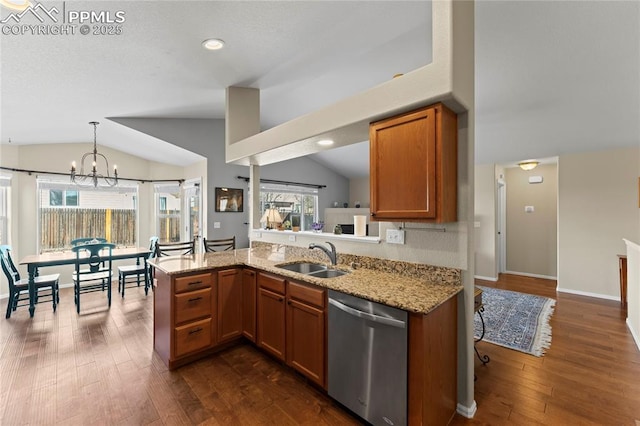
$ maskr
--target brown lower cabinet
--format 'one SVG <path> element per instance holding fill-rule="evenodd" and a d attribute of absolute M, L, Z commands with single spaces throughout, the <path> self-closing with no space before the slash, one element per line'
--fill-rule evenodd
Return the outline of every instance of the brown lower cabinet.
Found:
<path fill-rule="evenodd" d="M 317 384 L 326 389 L 327 348 L 326 321 L 326 291 L 319 288 L 293 282 L 288 282 L 287 291 L 286 334 L 286 358 L 287 364 Z"/>
<path fill-rule="evenodd" d="M 243 269 L 242 288 L 242 333 L 244 337 L 254 343 L 256 342 L 256 302 L 257 292 L 256 271 L 249 269 Z"/>
<path fill-rule="evenodd" d="M 275 357 L 280 360 L 285 361 L 285 335 L 285 301 L 286 279 L 269 274 L 259 273 L 258 278 L 257 311 L 257 346 L 261 348 Z"/>
<path fill-rule="evenodd" d="M 264 273 L 258 273 L 258 287 L 257 346 L 284 362 L 317 384 L 326 389 L 326 296 L 326 290 L 310 285 L 293 282 L 280 277 Z"/>
<path fill-rule="evenodd" d="M 243 275 L 242 269 L 236 268 L 217 271 L 217 282 L 218 290 L 217 307 L 218 319 L 217 323 L 218 329 L 218 343 L 221 344 L 241 337 L 243 329 L 242 302 L 243 297 L 242 286 Z"/>
<path fill-rule="evenodd" d="M 319 287 L 288 280 L 277 275 L 240 268 L 228 268 L 221 270 L 173 276 L 155 270 L 157 284 L 154 293 L 154 348 L 168 367 L 172 369 L 207 355 L 244 335 L 266 352 L 283 361 L 321 387 L 327 389 L 327 291 Z M 447 424 L 455 413 L 457 380 L 457 298 L 453 297 L 428 314 L 409 313 L 408 382 L 408 424 Z"/>
<path fill-rule="evenodd" d="M 217 295 L 216 277 L 210 272 L 170 276 L 156 269 L 155 273 L 156 283 L 154 294 L 154 348 L 166 365 L 171 369 L 175 368 L 209 352 L 215 346 L 217 339 L 216 315 Z"/>

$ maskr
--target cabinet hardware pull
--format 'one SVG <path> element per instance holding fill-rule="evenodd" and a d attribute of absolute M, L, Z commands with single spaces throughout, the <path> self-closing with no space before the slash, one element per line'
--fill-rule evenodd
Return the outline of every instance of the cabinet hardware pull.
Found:
<path fill-rule="evenodd" d="M 370 215 L 371 216 L 375 216 L 375 212 L 371 212 Z"/>
<path fill-rule="evenodd" d="M 192 298 L 188 299 L 188 302 L 194 302 L 202 299 L 202 297 L 195 297 L 197 298 Z"/>
<path fill-rule="evenodd" d="M 202 284 L 202 281 L 196 281 L 188 283 L 189 286 L 194 285 Z"/>
<path fill-rule="evenodd" d="M 278 300 L 280 302 L 281 302 L 285 299 L 283 297 L 279 297 Z"/>
<path fill-rule="evenodd" d="M 287 303 L 289 305 L 291 305 L 291 300 L 288 300 Z"/>
<path fill-rule="evenodd" d="M 189 332 L 190 335 L 193 334 L 197 333 L 203 330 L 203 328 L 199 327 L 195 329 L 190 331 Z"/>

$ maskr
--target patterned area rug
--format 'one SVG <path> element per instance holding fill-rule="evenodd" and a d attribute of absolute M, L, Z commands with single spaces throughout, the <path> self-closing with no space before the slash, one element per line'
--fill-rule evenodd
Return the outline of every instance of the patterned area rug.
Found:
<path fill-rule="evenodd" d="M 479 286 L 483 290 L 482 297 L 484 308 L 483 316 L 485 324 L 485 330 L 484 341 L 537 356 L 542 356 L 545 350 L 549 348 L 551 343 L 551 328 L 549 323 L 556 301 L 550 298 L 487 287 Z M 474 317 L 475 335 L 477 339 L 483 330 L 479 315 L 476 313 Z"/>

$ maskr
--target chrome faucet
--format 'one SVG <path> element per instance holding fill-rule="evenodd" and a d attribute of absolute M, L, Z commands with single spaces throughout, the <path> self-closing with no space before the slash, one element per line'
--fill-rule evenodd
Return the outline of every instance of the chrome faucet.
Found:
<path fill-rule="evenodd" d="M 336 265 L 337 263 L 337 254 L 335 245 L 329 242 L 325 242 L 331 247 L 331 250 L 327 249 L 325 246 L 313 243 L 309 243 L 309 249 L 314 249 L 316 248 L 321 250 L 325 252 L 326 253 L 330 260 L 332 265 Z"/>

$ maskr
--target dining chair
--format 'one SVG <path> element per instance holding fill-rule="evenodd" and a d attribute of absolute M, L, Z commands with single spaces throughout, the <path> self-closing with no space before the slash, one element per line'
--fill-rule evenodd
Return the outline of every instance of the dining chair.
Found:
<path fill-rule="evenodd" d="M 126 280 L 128 276 L 136 276 L 136 281 L 131 281 L 131 283 L 136 282 L 139 288 L 142 275 L 144 278 L 145 288 L 144 288 L 146 296 L 151 285 L 151 275 L 150 268 L 147 261 L 155 257 L 156 251 L 156 244 L 158 240 L 158 237 L 150 237 L 149 253 L 142 264 L 128 265 L 118 267 L 118 291 L 124 299 L 125 294 Z"/>
<path fill-rule="evenodd" d="M 164 243 L 156 242 L 156 255 L 157 257 L 177 255 L 187 255 L 195 253 L 195 245 L 196 239 L 186 242 Z"/>
<path fill-rule="evenodd" d="M 6 314 L 6 319 L 10 318 L 12 312 L 16 310 L 18 306 L 29 306 L 29 278 L 21 279 L 19 272 L 15 266 L 10 254 L 11 248 L 7 244 L 0 247 L 0 260 L 3 271 L 7 279 L 9 286 L 9 299 Z M 34 278 L 34 283 L 36 291 L 36 298 L 35 302 L 37 303 L 41 297 L 51 298 L 54 313 L 59 302 L 59 274 L 50 274 L 52 275 L 38 276 Z M 27 303 L 19 303 L 25 301 Z"/>
<path fill-rule="evenodd" d="M 112 251 L 116 244 L 110 243 L 87 243 L 72 247 L 72 251 L 76 253 L 75 266 L 75 270 L 73 275 L 74 289 L 74 300 L 78 315 L 80 312 L 80 294 L 87 293 L 99 291 L 104 291 L 106 286 L 109 308 L 111 304 L 112 262 Z"/>
<path fill-rule="evenodd" d="M 235 250 L 235 246 L 236 244 L 234 235 L 232 238 L 212 240 L 208 240 L 205 238 L 203 238 L 203 242 L 205 250 L 205 252 L 213 252 L 222 251 Z"/>
<path fill-rule="evenodd" d="M 106 243 L 108 241 L 104 238 L 90 237 L 85 237 L 83 238 L 78 238 L 71 241 L 71 245 L 74 246 L 81 244 L 84 244 L 92 242 L 96 243 L 98 242 L 102 243 Z"/>

